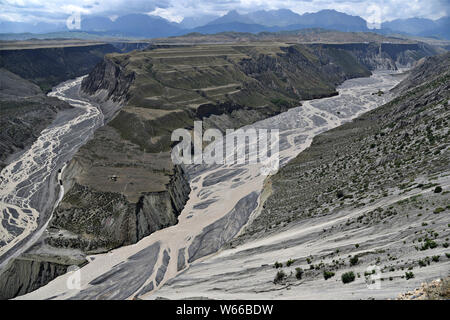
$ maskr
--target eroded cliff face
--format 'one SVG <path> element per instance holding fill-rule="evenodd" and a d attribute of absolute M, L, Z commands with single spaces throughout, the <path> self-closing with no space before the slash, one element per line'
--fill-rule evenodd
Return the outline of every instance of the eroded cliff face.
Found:
<path fill-rule="evenodd" d="M 385 43 L 349 43 L 347 44 L 335 44 L 317 45 L 329 48 L 342 49 L 349 53 L 357 59 L 357 61 L 371 70 L 376 70 L 380 69 L 385 70 L 396 70 L 399 68 L 413 68 L 419 60 L 425 57 L 435 55 L 438 53 L 436 49 L 424 43 L 405 44 Z"/>
<path fill-rule="evenodd" d="M 167 187 L 167 191 L 146 194 L 141 196 L 136 207 L 136 237 L 137 241 L 150 234 L 156 231 L 173 225 L 177 223 L 177 218 L 183 209 L 185 204 L 189 197 L 190 190 L 191 190 L 186 176 L 181 166 L 174 166 L 174 173 Z"/>
<path fill-rule="evenodd" d="M 120 246 L 132 244 L 154 232 L 177 223 L 177 218 L 189 196 L 190 190 L 188 180 L 182 168 L 175 166 L 169 182 L 164 190 L 156 192 L 147 192 L 142 194 L 134 201 L 127 197 L 124 193 L 103 191 L 75 182 L 71 186 L 63 200 L 54 213 L 49 228 L 60 232 L 53 232 L 54 236 L 49 236 L 44 240 L 48 245 L 59 248 L 79 249 L 85 253 L 95 253 L 104 252 Z M 77 170 L 78 166 L 74 165 L 66 171 L 66 177 L 75 176 L 70 170 L 71 168 Z"/>
<path fill-rule="evenodd" d="M 60 47 L 40 48 L 21 50 L 0 50 L 0 67 L 5 68 L 27 80 L 31 81 L 40 86 L 44 92 L 50 91 L 52 87 L 64 81 L 78 77 L 86 74 L 103 59 L 104 55 L 110 53 L 119 51 L 113 45 L 107 44 L 98 44 L 96 45 L 85 45 Z"/>
<path fill-rule="evenodd" d="M 38 86 L 4 69 L 0 69 L 0 125 L 1 129 L 0 134 L 0 171 L 9 163 L 8 158 L 17 153 L 22 151 L 32 145 L 42 131 L 55 119 L 58 112 L 62 110 L 71 108 L 68 104 L 59 100 L 45 96 Z"/>

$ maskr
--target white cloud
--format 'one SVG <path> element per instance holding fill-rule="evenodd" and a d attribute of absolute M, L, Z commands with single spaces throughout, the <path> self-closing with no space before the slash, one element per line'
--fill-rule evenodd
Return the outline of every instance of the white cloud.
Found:
<path fill-rule="evenodd" d="M 173 10 L 173 8 L 164 9 L 162 8 L 157 8 L 153 11 L 148 13 L 151 15 L 153 15 L 161 17 L 172 22 L 178 22 L 178 23 L 182 21 L 184 17 L 177 10 Z"/>
<path fill-rule="evenodd" d="M 300 14 L 307 12 L 314 12 L 324 9 L 333 9 L 354 15 L 358 15 L 373 23 L 399 18 L 420 17 L 436 19 L 449 14 L 449 0 L 333 0 L 329 1 L 321 0 L 193 0 L 45 0 L 0 0 L 0 19 L 15 21 L 62 21 L 74 11 L 80 12 L 84 15 L 100 15 L 109 17 L 138 12 L 155 14 L 173 21 L 180 21 L 183 17 L 207 14 L 221 15 L 232 9 L 236 9 L 240 12 L 246 12 L 264 9 L 273 9 L 288 8 Z"/>

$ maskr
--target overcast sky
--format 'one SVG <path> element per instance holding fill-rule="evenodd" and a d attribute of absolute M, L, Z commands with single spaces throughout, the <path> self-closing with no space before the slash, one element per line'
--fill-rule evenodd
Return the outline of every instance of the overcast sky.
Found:
<path fill-rule="evenodd" d="M 287 8 L 300 14 L 307 12 L 316 12 L 323 9 L 333 9 L 353 15 L 358 15 L 373 23 L 401 18 L 420 17 L 436 19 L 449 14 L 450 0 L 383 0 L 373 1 L 351 0 L 333 0 L 329 1 L 319 0 L 300 1 L 296 0 L 0 0 L 0 20 L 27 22 L 35 22 L 42 21 L 49 22 L 58 21 L 62 22 L 74 12 L 79 12 L 83 15 L 100 15 L 112 18 L 129 13 L 145 13 L 158 15 L 170 20 L 179 22 L 185 17 L 199 16 L 205 14 L 221 15 L 234 8 L 241 13 L 264 9 L 274 9 Z"/>

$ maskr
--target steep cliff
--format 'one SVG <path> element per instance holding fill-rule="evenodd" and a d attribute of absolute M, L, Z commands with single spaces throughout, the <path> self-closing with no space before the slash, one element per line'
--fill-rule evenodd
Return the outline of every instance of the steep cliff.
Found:
<path fill-rule="evenodd" d="M 119 51 L 118 49 L 109 44 L 101 44 L 97 45 L 81 45 L 75 46 L 40 48 L 21 50 L 0 50 L 0 68 L 5 68 L 21 77 L 39 85 L 44 92 L 50 91 L 52 87 L 64 81 L 84 75 L 90 72 L 94 66 L 101 62 L 105 54 Z"/>
<path fill-rule="evenodd" d="M 393 43 L 379 43 L 372 42 L 368 43 L 358 43 L 336 44 L 332 44 L 316 45 L 322 47 L 340 49 L 348 52 L 357 59 L 357 61 L 371 70 L 383 69 L 388 70 L 396 70 L 401 67 L 405 68 L 406 67 L 411 68 L 422 58 L 438 54 L 437 49 L 424 43 L 405 43 L 401 44 Z"/>
<path fill-rule="evenodd" d="M 26 259 L 20 258 L 12 261 L 5 271 L 2 272 L 0 279 L 0 300 L 4 300 L 13 298 L 17 296 L 25 294 L 45 285 L 55 278 L 67 272 L 68 266 L 52 263 L 45 261 L 42 262 L 34 259 Z"/>
<path fill-rule="evenodd" d="M 91 99 L 98 102 L 107 122 L 113 118 L 115 114 L 128 99 L 128 91 L 130 86 L 134 79 L 135 75 L 133 72 L 128 72 L 121 66 L 112 59 L 106 58 L 96 65 L 94 69 L 89 73 L 89 77 L 85 78 L 82 83 L 82 92 L 88 96 Z"/>
<path fill-rule="evenodd" d="M 205 128 L 212 127 L 224 130 L 243 126 L 279 113 L 298 105 L 300 100 L 336 95 L 335 87 L 347 79 L 370 75 L 370 70 L 358 61 L 366 61 L 371 68 L 396 68 L 396 62 L 401 53 L 418 47 L 400 47 L 383 61 L 365 60 L 360 54 L 371 57 L 374 46 L 363 44 L 343 47 L 328 45 L 290 45 L 249 43 L 245 45 L 156 46 L 146 51 L 108 55 L 84 80 L 81 88 L 84 93 L 99 102 L 109 121 L 106 126 L 97 131 L 93 139 L 79 151 L 69 167 L 77 167 L 77 174 L 72 174 L 71 185 L 55 214 L 50 226 L 78 234 L 77 239 L 51 238 L 48 242 L 58 246 L 81 248 L 87 252 L 105 251 L 118 246 L 135 242 L 157 230 L 175 224 L 190 192 L 188 182 L 181 169 L 173 166 L 170 160 L 171 132 L 178 128 L 192 128 L 193 120 L 203 120 Z"/>

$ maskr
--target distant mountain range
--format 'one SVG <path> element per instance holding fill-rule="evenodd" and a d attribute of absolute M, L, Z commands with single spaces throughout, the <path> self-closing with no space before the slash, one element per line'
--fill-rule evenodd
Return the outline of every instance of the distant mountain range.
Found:
<path fill-rule="evenodd" d="M 395 32 L 419 36 L 441 38 L 445 39 L 450 40 L 450 17 L 447 16 L 437 20 L 433 20 L 418 18 L 403 19 L 399 19 L 388 22 L 382 23 L 381 28 L 384 30 L 389 30 Z"/>
<path fill-rule="evenodd" d="M 295 30 L 310 28 L 319 28 L 350 32 L 362 32 L 373 31 L 385 34 L 390 33 L 398 33 L 417 36 L 440 38 L 450 40 L 450 18 L 446 17 L 436 20 L 418 18 L 400 19 L 382 23 L 381 29 L 369 29 L 367 21 L 358 16 L 353 16 L 333 10 L 324 10 L 314 13 L 307 13 L 300 15 L 288 9 L 281 9 L 277 10 L 261 10 L 245 14 L 240 14 L 235 9 L 222 16 L 207 15 L 196 17 L 189 17 L 178 23 L 171 22 L 161 17 L 142 14 L 133 14 L 121 16 L 113 21 L 106 17 L 87 17 L 81 20 L 81 31 L 101 35 L 119 37 L 157 38 L 160 37 L 177 36 L 193 32 L 208 34 L 231 31 L 256 33 L 267 31 L 271 32 Z M 62 32 L 67 30 L 66 25 L 45 23 L 33 24 L 8 22 L 0 22 L 0 33 L 37 33 Z"/>

